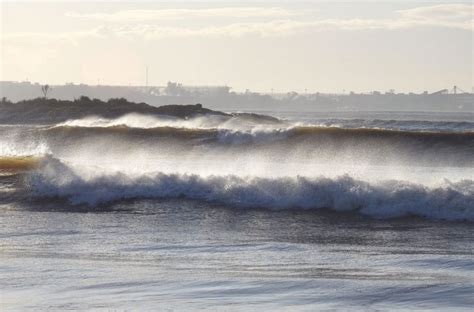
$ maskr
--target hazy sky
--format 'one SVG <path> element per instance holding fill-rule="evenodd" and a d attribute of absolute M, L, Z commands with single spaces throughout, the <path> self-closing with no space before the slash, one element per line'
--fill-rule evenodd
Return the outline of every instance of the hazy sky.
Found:
<path fill-rule="evenodd" d="M 194 85 L 228 85 L 237 90 L 251 89 L 257 91 L 317 91 L 326 92 L 386 90 L 409 91 L 438 90 L 456 85 L 469 92 L 473 84 L 473 6 L 471 2 L 383 1 L 307 2 L 284 1 L 276 2 L 263 1 L 217 2 L 135 2 L 131 3 L 107 1 L 91 2 L 81 1 L 44 2 L 2 1 L 1 6 L 1 80 L 25 80 L 56 84 L 68 82 L 94 84 L 100 79 L 100 84 L 145 85 L 145 68 L 149 65 L 149 85 L 164 85 L 168 80 Z"/>

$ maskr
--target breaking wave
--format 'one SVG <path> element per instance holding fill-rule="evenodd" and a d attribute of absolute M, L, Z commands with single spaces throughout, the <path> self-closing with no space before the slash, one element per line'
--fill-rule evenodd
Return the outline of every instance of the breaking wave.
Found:
<path fill-rule="evenodd" d="M 127 199 L 184 198 L 220 204 L 237 208 L 262 208 L 278 210 L 285 209 L 332 209 L 338 211 L 357 211 L 363 214 L 378 218 L 389 218 L 413 215 L 435 219 L 474 221 L 474 180 L 462 180 L 454 183 L 447 180 L 436 186 L 427 186 L 401 180 L 389 180 L 374 182 L 368 182 L 353 178 L 347 174 L 331 178 L 322 176 L 316 177 L 305 177 L 301 176 L 272 178 L 251 176 L 245 177 L 229 175 L 166 174 L 162 172 L 146 173 L 133 175 L 122 172 L 83 174 L 57 159 L 49 158 L 42 163 L 40 168 L 30 174 L 28 178 L 29 191 L 36 197 L 57 197 L 67 199 L 71 204 L 94 206 L 111 203 Z"/>
<path fill-rule="evenodd" d="M 459 121 L 432 120 L 414 119 L 404 120 L 382 119 L 340 118 L 312 118 L 306 121 L 292 121 L 284 119 L 280 120 L 269 116 L 244 113 L 235 113 L 230 116 L 212 115 L 202 115 L 187 119 L 182 119 L 169 116 L 150 116 L 133 113 L 113 119 L 109 119 L 96 116 L 90 116 L 79 119 L 69 120 L 63 123 L 58 124 L 57 126 L 80 127 L 108 127 L 123 126 L 131 128 L 156 128 L 163 127 L 197 129 L 221 129 L 236 130 L 262 128 L 270 129 L 274 128 L 298 126 L 314 127 L 356 129 L 381 129 L 398 131 L 421 132 L 474 132 L 474 122 L 468 120 L 472 119 L 469 115 L 465 116 L 465 120 Z"/>
<path fill-rule="evenodd" d="M 22 178 L 6 183 L 4 189 L 13 189 L 22 198 L 60 198 L 74 205 L 99 206 L 130 199 L 155 198 L 163 199 L 184 198 L 239 208 L 291 209 L 353 211 L 379 218 L 389 218 L 413 215 L 435 219 L 474 221 L 474 131 L 470 122 L 366 120 L 338 120 L 319 123 L 291 122 L 253 114 L 238 114 L 222 116 L 204 116 L 188 119 L 135 115 L 131 114 L 114 119 L 88 117 L 52 126 L 34 126 L 24 125 L 0 127 L 0 176 L 5 172 Z"/>

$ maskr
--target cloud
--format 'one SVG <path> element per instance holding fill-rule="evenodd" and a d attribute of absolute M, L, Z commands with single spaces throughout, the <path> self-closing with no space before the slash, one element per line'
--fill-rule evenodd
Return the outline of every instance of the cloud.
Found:
<path fill-rule="evenodd" d="M 106 22 L 155 22 L 171 20 L 177 20 L 223 18 L 266 18 L 274 20 L 290 19 L 292 21 L 298 21 L 297 17 L 313 17 L 317 10 L 305 9 L 289 9 L 278 7 L 222 7 L 220 8 L 196 9 L 164 9 L 142 10 L 125 10 L 109 13 L 87 13 L 67 12 L 66 16 L 74 18 L 91 19 Z M 305 22 L 309 28 L 321 26 L 324 30 L 327 26 L 344 29 L 362 29 L 365 24 L 367 29 L 382 28 L 392 29 L 397 28 L 420 26 L 434 26 L 467 29 L 472 29 L 474 10 L 474 4 L 441 4 L 414 8 L 396 11 L 397 16 L 390 19 L 319 19 Z"/>
<path fill-rule="evenodd" d="M 130 37 L 128 38 L 141 37 L 147 39 L 157 39 L 173 37 L 239 37 L 247 35 L 256 35 L 264 37 L 271 36 L 282 36 L 303 33 L 333 30 L 355 31 L 362 30 L 387 30 L 408 29 L 418 27 L 438 27 L 472 31 L 472 17 L 457 13 L 462 18 L 453 18 L 452 15 L 441 15 L 439 11 L 422 10 L 414 9 L 403 11 L 398 18 L 388 19 L 324 19 L 307 21 L 293 20 L 289 19 L 283 20 L 274 20 L 263 22 L 236 23 L 220 26 L 211 26 L 195 28 L 175 27 L 166 27 L 158 25 L 143 25 L 103 26 L 96 33 L 111 34 L 121 37 Z M 435 12 L 435 14 L 428 14 L 428 12 Z"/>
<path fill-rule="evenodd" d="M 465 4 L 445 4 L 439 5 L 419 7 L 405 10 L 397 11 L 395 18 L 373 19 L 363 18 L 341 19 L 318 19 L 308 20 L 285 18 L 287 19 L 275 19 L 275 17 L 284 17 L 288 12 L 279 9 L 243 8 L 236 11 L 232 8 L 188 10 L 162 10 L 144 11 L 140 10 L 122 11 L 104 16 L 115 20 L 131 20 L 145 17 L 146 12 L 150 12 L 149 18 L 154 18 L 167 16 L 168 18 L 186 15 L 194 17 L 236 15 L 247 16 L 261 16 L 265 13 L 274 18 L 269 21 L 232 23 L 218 26 L 214 25 L 195 27 L 179 27 L 140 23 L 103 25 L 87 31 L 56 33 L 17 33 L 1 35 L 2 45 L 17 45 L 33 47 L 39 45 L 70 44 L 77 45 L 83 38 L 120 38 L 154 40 L 176 37 L 206 37 L 210 38 L 225 37 L 240 37 L 248 35 L 255 35 L 264 37 L 273 36 L 286 36 L 294 34 L 333 30 L 353 31 L 368 30 L 386 30 L 409 29 L 419 27 L 437 27 L 473 31 L 473 5 Z M 93 14 L 94 18 L 102 15 Z"/>
<path fill-rule="evenodd" d="M 473 27 L 474 5 L 470 4 L 441 4 L 431 6 L 419 7 L 411 9 L 396 11 L 400 16 L 400 20 L 408 24 L 434 26 L 463 29 L 472 31 Z"/>
<path fill-rule="evenodd" d="M 239 18 L 244 18 L 257 17 L 262 18 L 266 17 L 271 18 L 284 18 L 298 15 L 304 12 L 291 11 L 283 8 L 275 7 L 266 8 L 262 7 L 227 7 L 225 8 L 195 9 L 170 9 L 148 10 L 124 10 L 111 13 L 82 13 L 70 12 L 65 15 L 69 17 L 98 20 L 108 22 L 144 22 L 151 21 L 174 20 L 178 20 L 194 18 L 211 18 L 216 17 Z"/>
<path fill-rule="evenodd" d="M 245 35 L 278 36 L 306 32 L 326 31 L 335 29 L 348 31 L 365 30 L 388 30 L 405 29 L 419 27 L 440 27 L 473 31 L 473 5 L 467 4 L 440 4 L 397 11 L 395 18 L 373 19 L 363 18 L 341 19 L 294 19 L 298 15 L 303 16 L 306 10 L 296 11 L 290 11 L 280 8 L 230 8 L 196 9 L 135 10 L 119 11 L 114 13 L 78 14 L 69 13 L 70 16 L 99 19 L 105 21 L 147 21 L 165 19 L 173 19 L 221 17 L 268 17 L 273 19 L 267 21 L 234 23 L 216 26 L 215 25 L 195 27 L 172 27 L 153 24 L 123 25 L 110 25 L 102 26 L 98 33 L 126 37 L 143 37 L 147 39 L 158 39 L 162 38 L 199 36 L 206 37 L 219 37 L 223 36 L 238 37 Z"/>
<path fill-rule="evenodd" d="M 441 4 L 431 6 L 419 7 L 411 9 L 397 11 L 404 19 L 418 20 L 472 20 L 474 13 L 474 5 L 464 4 Z"/>

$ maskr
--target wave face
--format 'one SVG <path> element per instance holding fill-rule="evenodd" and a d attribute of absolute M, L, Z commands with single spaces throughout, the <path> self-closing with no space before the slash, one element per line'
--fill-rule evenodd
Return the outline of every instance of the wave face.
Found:
<path fill-rule="evenodd" d="M 316 122 L 287 120 L 277 122 L 248 113 L 231 116 L 203 116 L 187 120 L 165 117 L 161 118 L 136 115 L 128 115 L 112 120 L 89 117 L 46 127 L 21 126 L 0 127 L 0 169 L 27 171 L 20 192 L 30 198 L 63 198 L 73 205 L 99 206 L 130 199 L 151 198 L 186 198 L 237 208 L 295 209 L 332 209 L 338 211 L 356 211 L 373 217 L 387 218 L 413 215 L 436 219 L 474 221 L 474 131 L 468 130 L 472 125 L 466 121 L 419 121 L 401 120 L 397 129 L 393 128 L 393 120 L 358 122 L 362 126 L 356 129 L 354 120 L 340 119 L 341 126 L 322 126 Z M 391 124 L 385 128 L 376 128 L 384 123 Z M 366 127 L 371 123 L 376 123 L 377 127 Z"/>
<path fill-rule="evenodd" d="M 3 156 L 5 157 L 0 157 L 0 171 L 11 171 L 13 172 L 32 169 L 37 168 L 40 161 L 41 160 L 34 157 L 29 156 L 25 157 L 19 156 L 15 157 L 9 156 L 11 157 L 7 157 Z"/>

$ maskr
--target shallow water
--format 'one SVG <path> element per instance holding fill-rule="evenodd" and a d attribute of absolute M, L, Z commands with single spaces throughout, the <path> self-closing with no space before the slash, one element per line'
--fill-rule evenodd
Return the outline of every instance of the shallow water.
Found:
<path fill-rule="evenodd" d="M 359 215 L 328 212 L 281 211 L 229 209 L 193 201 L 177 200 L 166 201 L 142 200 L 75 212 L 65 207 L 52 209 L 41 205 L 4 209 L 0 218 L 1 251 L 0 264 L 3 308 L 40 310 L 91 309 L 113 310 L 170 308 L 177 309 L 204 308 L 248 310 L 283 308 L 307 310 L 336 308 L 381 309 L 439 309 L 470 310 L 474 302 L 472 295 L 474 291 L 473 228 L 469 223 L 436 222 L 419 219 L 374 220 Z"/>

